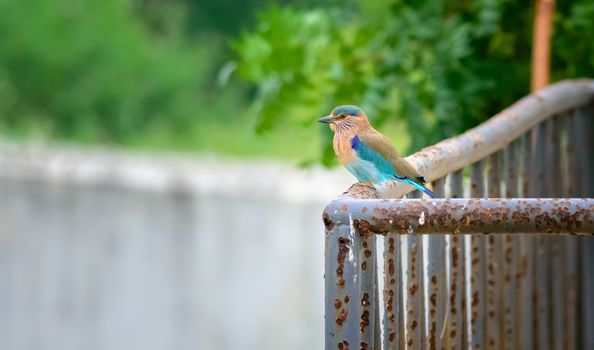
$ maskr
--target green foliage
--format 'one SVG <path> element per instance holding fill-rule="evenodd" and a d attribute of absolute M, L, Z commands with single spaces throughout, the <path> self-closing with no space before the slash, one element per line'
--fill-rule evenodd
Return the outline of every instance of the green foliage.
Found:
<path fill-rule="evenodd" d="M 381 126 L 389 119 L 397 118 L 406 121 L 407 131 L 412 138 L 411 149 L 417 149 L 470 128 L 498 112 L 529 92 L 530 56 L 533 8 L 523 3 L 508 1 L 484 0 L 473 2 L 454 0 L 408 1 L 359 0 L 357 6 L 308 10 L 273 7 L 260 14 L 256 29 L 241 36 L 233 46 L 238 54 L 238 74 L 258 87 L 253 109 L 258 115 L 258 130 L 274 129 L 280 122 L 313 125 L 317 117 L 328 113 L 333 106 L 341 104 L 356 104 L 363 107 L 375 125 Z M 584 0 L 560 6 L 556 14 L 553 53 L 553 76 L 557 79 L 594 75 L 594 59 L 591 35 L 594 26 L 592 19 L 594 7 L 589 1 Z M 326 132 L 324 162 L 331 163 L 330 135 Z"/>
<path fill-rule="evenodd" d="M 40 133 L 45 136 L 75 139 L 86 142 L 143 143 L 138 138 L 147 137 L 176 140 L 190 137 L 202 120 L 223 115 L 233 115 L 241 99 L 235 91 L 220 92 L 210 83 L 212 71 L 218 69 L 213 60 L 219 57 L 223 47 L 212 40 L 191 40 L 183 35 L 184 20 L 181 7 L 170 6 L 166 8 L 167 19 L 157 28 L 151 28 L 149 21 L 139 18 L 132 1 L 112 0 L 0 0 L 0 67 L 0 128 L 5 132 L 20 134 Z"/>

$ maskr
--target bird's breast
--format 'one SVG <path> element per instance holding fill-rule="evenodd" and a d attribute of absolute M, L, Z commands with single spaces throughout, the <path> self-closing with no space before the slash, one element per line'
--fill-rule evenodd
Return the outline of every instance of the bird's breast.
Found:
<path fill-rule="evenodd" d="M 339 159 L 344 166 L 346 166 L 352 161 L 356 159 L 356 155 L 355 151 L 352 147 L 352 139 L 357 134 L 351 133 L 337 133 L 334 135 L 333 146 L 334 150 Z"/>

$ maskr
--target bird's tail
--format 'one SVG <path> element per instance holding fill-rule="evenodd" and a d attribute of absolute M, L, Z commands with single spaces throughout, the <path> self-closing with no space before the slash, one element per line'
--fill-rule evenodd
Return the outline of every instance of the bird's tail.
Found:
<path fill-rule="evenodd" d="M 438 198 L 433 192 L 424 186 L 410 179 L 406 178 L 404 181 L 409 184 L 416 188 L 418 190 L 426 194 L 432 198 L 434 199 Z"/>

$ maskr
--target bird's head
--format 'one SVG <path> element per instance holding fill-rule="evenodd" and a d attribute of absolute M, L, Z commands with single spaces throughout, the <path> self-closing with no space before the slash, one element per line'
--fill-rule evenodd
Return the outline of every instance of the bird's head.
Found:
<path fill-rule="evenodd" d="M 319 119 L 318 122 L 323 123 L 329 123 L 332 130 L 335 131 L 340 131 L 354 128 L 358 129 L 369 124 L 367 117 L 363 111 L 363 110 L 356 106 L 352 105 L 342 105 L 334 108 L 330 115 L 324 117 Z"/>

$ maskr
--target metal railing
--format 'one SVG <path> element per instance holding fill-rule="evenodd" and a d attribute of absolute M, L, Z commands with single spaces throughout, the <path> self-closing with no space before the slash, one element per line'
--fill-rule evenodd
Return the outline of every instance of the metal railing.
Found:
<path fill-rule="evenodd" d="M 594 237 L 584 237 L 594 232 L 594 80 L 576 80 L 558 83 L 524 98 L 491 119 L 459 136 L 441 142 L 406 158 L 429 180 L 440 199 L 399 199 L 412 189 L 395 181 L 372 187 L 356 184 L 327 206 L 323 215 L 325 227 L 325 349 L 460 349 L 464 348 L 509 349 L 594 349 Z M 383 247 L 383 256 L 378 263 L 377 251 Z M 408 197 L 419 198 L 418 192 L 412 192 Z"/>

